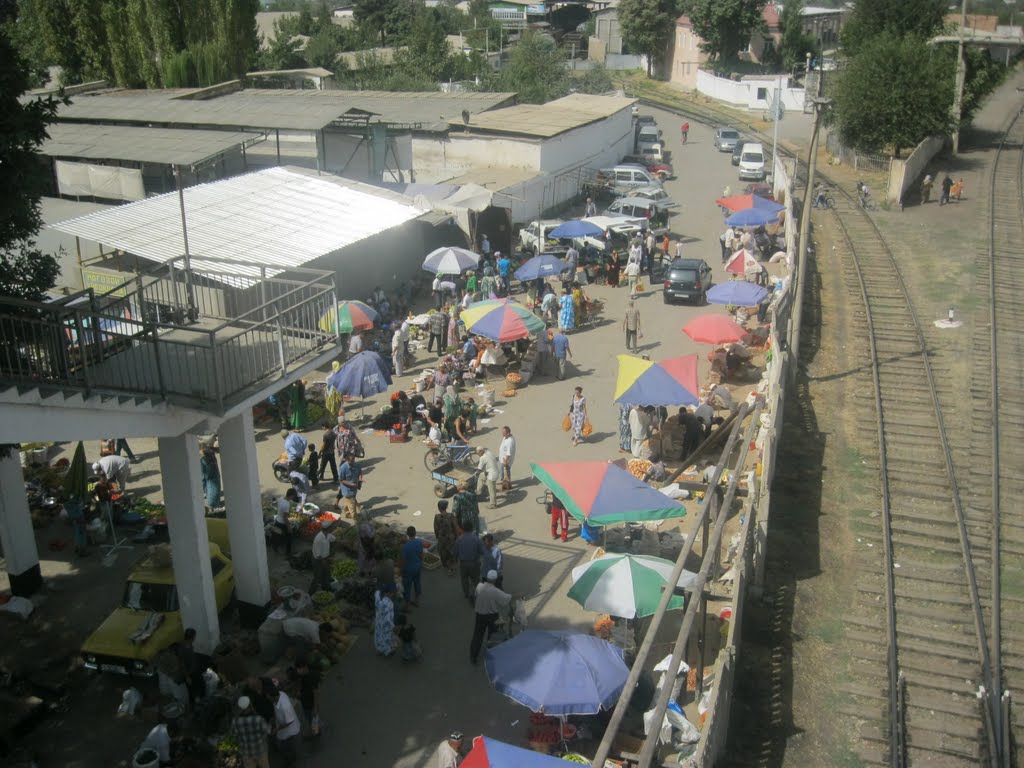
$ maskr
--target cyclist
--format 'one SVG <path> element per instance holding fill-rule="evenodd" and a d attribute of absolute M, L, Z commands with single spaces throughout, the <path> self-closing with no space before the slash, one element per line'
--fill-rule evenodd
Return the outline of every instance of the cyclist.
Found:
<path fill-rule="evenodd" d="M 820 183 L 816 183 L 815 192 L 815 198 L 812 207 L 815 208 L 828 208 L 826 197 L 824 184 Z"/>
<path fill-rule="evenodd" d="M 686 144 L 688 139 L 689 125 L 688 121 L 682 124 L 681 129 L 681 139 L 683 144 Z"/>
<path fill-rule="evenodd" d="M 858 182 L 859 201 L 862 208 L 867 209 L 870 204 L 870 191 L 867 184 L 862 182 Z"/>

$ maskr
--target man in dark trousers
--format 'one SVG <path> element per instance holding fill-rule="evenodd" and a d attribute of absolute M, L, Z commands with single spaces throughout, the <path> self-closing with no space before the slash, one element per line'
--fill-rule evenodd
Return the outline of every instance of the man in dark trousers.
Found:
<path fill-rule="evenodd" d="M 447 328 L 448 320 L 442 309 L 429 316 L 428 321 L 429 336 L 428 343 L 428 352 L 432 352 L 436 341 L 438 356 L 443 356 L 444 350 L 442 340 Z"/>
<path fill-rule="evenodd" d="M 455 542 L 455 553 L 459 568 L 460 581 L 463 593 L 466 599 L 472 601 L 475 597 L 474 590 L 480 579 L 480 561 L 484 551 L 483 545 L 478 535 L 474 532 L 472 522 L 466 522 L 462 533 Z"/>
<path fill-rule="evenodd" d="M 477 585 L 475 599 L 475 619 L 474 630 L 470 648 L 470 662 L 476 665 L 485 637 L 489 635 L 502 612 L 507 612 L 512 596 L 494 585 L 499 576 L 496 570 L 490 570 L 486 575 L 486 581 Z"/>
<path fill-rule="evenodd" d="M 953 182 L 951 178 L 947 173 L 944 177 L 941 183 L 941 189 L 940 206 L 949 203 L 950 199 L 950 191 L 953 185 Z"/>
<path fill-rule="evenodd" d="M 686 407 L 680 409 L 678 417 L 679 424 L 683 427 L 684 431 L 682 453 L 680 458 L 684 460 L 697 450 L 704 437 L 704 427 L 694 414 Z"/>

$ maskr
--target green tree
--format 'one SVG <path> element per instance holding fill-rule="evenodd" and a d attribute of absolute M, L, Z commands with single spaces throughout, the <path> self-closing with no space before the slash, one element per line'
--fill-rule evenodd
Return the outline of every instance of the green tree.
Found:
<path fill-rule="evenodd" d="M 447 78 L 451 71 L 452 50 L 447 40 L 445 31 L 433 9 L 423 8 L 416 14 L 406 47 L 396 52 L 394 60 L 396 68 L 407 76 L 435 83 Z"/>
<path fill-rule="evenodd" d="M 371 31 L 379 37 L 381 47 L 387 46 L 387 36 L 389 32 L 390 19 L 399 4 L 398 0 L 355 0 L 353 10 L 354 19 L 359 26 Z"/>
<path fill-rule="evenodd" d="M 943 27 L 943 19 L 949 5 L 947 0 L 857 0 L 841 34 L 842 47 L 850 56 L 884 32 L 890 32 L 899 37 L 910 35 L 927 38 L 938 32 Z"/>
<path fill-rule="evenodd" d="M 43 87 L 49 80 L 49 71 L 48 66 L 52 60 L 47 52 L 39 15 L 36 7 L 39 0 L 19 0 L 20 12 L 16 18 L 10 18 L 1 25 L 0 33 L 8 36 L 26 67 L 26 71 L 31 87 Z"/>
<path fill-rule="evenodd" d="M 517 45 L 511 49 L 504 67 L 491 84 L 491 90 L 510 91 L 518 92 L 520 102 L 540 104 L 564 96 L 569 92 L 571 83 L 564 53 L 556 48 L 549 38 L 531 31 L 524 31 Z"/>
<path fill-rule="evenodd" d="M 618 16 L 624 42 L 632 52 L 645 55 L 648 62 L 648 76 L 652 75 L 656 64 L 663 60 L 674 31 L 674 22 L 678 15 L 676 0 L 621 0 L 618 9 Z"/>
<path fill-rule="evenodd" d="M 57 259 L 52 255 L 41 253 L 35 246 L 35 237 L 42 225 L 40 202 L 48 176 L 43 172 L 39 148 L 47 137 L 46 126 L 54 121 L 59 101 L 49 98 L 22 102 L 18 99 L 30 88 L 26 65 L 20 58 L 7 32 L 8 25 L 16 19 L 16 9 L 0 8 L 0 166 L 3 170 L 4 190 L 0 211 L 0 295 L 36 300 L 42 300 L 46 291 L 53 287 L 60 270 Z"/>
<path fill-rule="evenodd" d="M 949 57 L 917 36 L 900 37 L 893 32 L 885 32 L 864 43 L 857 55 L 849 59 L 845 68 L 838 72 L 830 92 L 834 102 L 827 118 L 836 125 L 844 142 L 865 151 L 888 152 L 898 158 L 903 149 L 914 146 L 928 136 L 946 133 L 950 128 L 950 112 L 953 94 L 953 68 Z"/>
<path fill-rule="evenodd" d="M 779 15 L 779 22 L 781 37 L 778 53 L 779 62 L 785 69 L 790 70 L 796 65 L 806 63 L 806 53 L 813 53 L 815 49 L 815 39 L 804 32 L 802 13 L 804 6 L 803 0 L 787 0 Z"/>
<path fill-rule="evenodd" d="M 576 86 L 576 90 L 583 93 L 600 95 L 606 93 L 614 88 L 614 85 L 610 75 L 603 65 L 596 63 L 585 71 L 582 77 L 577 80 Z"/>
<path fill-rule="evenodd" d="M 289 19 L 298 17 L 283 17 L 274 21 L 274 37 L 268 42 L 267 46 L 258 53 L 256 59 L 256 66 L 261 70 L 281 70 L 302 68 L 307 63 L 303 55 L 299 50 L 299 42 L 294 39 L 298 32 Z"/>
<path fill-rule="evenodd" d="M 746 47 L 753 32 L 763 29 L 764 24 L 761 13 L 766 0 L 683 0 L 683 12 L 689 16 L 695 31 L 702 39 L 701 49 L 716 61 L 724 63 L 735 62 L 739 52 Z"/>
<path fill-rule="evenodd" d="M 316 67 L 322 67 L 333 71 L 338 58 L 338 54 L 343 50 L 338 37 L 331 29 L 321 29 L 312 36 L 308 42 L 305 49 L 301 54 L 307 64 Z"/>

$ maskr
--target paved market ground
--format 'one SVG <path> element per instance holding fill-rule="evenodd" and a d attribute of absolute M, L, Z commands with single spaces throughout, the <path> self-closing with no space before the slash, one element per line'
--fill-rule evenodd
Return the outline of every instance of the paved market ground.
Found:
<path fill-rule="evenodd" d="M 425 767 L 435 746 L 452 728 L 514 741 L 523 739 L 528 711 L 493 691 L 482 668 L 468 664 L 468 647 L 473 621 L 472 610 L 461 597 L 457 583 L 442 572 L 428 572 L 424 578 L 424 599 L 412 615 L 425 651 L 423 663 L 412 667 L 375 657 L 369 635 L 362 635 L 341 664 L 329 673 L 322 692 L 326 730 L 318 749 L 303 758 L 306 765 Z M 518 439 L 515 486 L 496 510 L 482 510 L 489 529 L 500 536 L 506 557 L 506 589 L 527 595 L 532 625 L 588 631 L 595 617 L 565 597 L 570 569 L 592 554 L 582 541 L 552 542 L 542 508 L 534 502 L 544 489 L 529 476 L 529 462 L 617 458 L 617 407 L 612 403 L 616 369 L 615 354 L 626 351 L 620 327 L 627 291 L 594 286 L 587 292 L 606 301 L 603 325 L 571 334 L 573 372 L 565 383 L 549 376 L 534 380 L 513 399 L 498 405 L 505 412 L 484 426 L 475 442 L 497 450 L 501 425 L 509 424 Z M 692 124 L 688 146 L 679 144 L 677 119 L 652 109 L 665 133 L 679 178 L 665 185 L 680 206 L 671 223 L 674 235 L 683 235 L 687 257 L 704 257 L 722 280 L 718 239 L 721 216 L 713 200 L 727 184 L 736 192 L 742 188 L 727 154 L 713 151 L 711 127 Z M 109 765 L 128 756 L 142 726 L 113 720 L 122 681 L 103 677 L 75 696 L 69 716 L 55 723 L 62 731 L 59 743 L 48 738 L 48 727 L 31 738 L 47 764 L 71 767 Z M 436 501 L 422 461 L 424 447 L 418 442 L 392 446 L 385 438 L 366 435 L 366 481 L 362 497 L 377 520 L 429 529 Z M 79 564 L 47 551 L 48 533 L 39 536 L 45 576 L 56 576 L 63 593 L 49 596 L 53 616 L 48 618 L 64 646 L 76 647 L 116 602 L 131 557 L 123 554 L 113 568 L 103 568 L 95 558 Z M 656 359 L 708 349 L 692 342 L 679 330 L 690 319 L 703 311 L 722 312 L 722 307 L 663 306 L 660 292 L 649 288 L 638 301 L 644 332 L 642 351 Z M 595 434 L 576 449 L 559 426 L 573 389 L 583 386 Z M 132 446 L 144 459 L 134 470 L 133 489 L 157 501 L 162 494 L 154 441 L 136 440 Z M 269 469 L 282 447 L 276 428 L 257 433 L 263 491 L 277 494 L 281 489 Z M 404 383 L 433 361 L 421 353 Z M 334 494 L 324 489 L 314 500 L 327 504 Z M 281 565 L 273 560 L 272 571 L 281 575 Z M 48 643 L 40 636 L 40 653 Z"/>

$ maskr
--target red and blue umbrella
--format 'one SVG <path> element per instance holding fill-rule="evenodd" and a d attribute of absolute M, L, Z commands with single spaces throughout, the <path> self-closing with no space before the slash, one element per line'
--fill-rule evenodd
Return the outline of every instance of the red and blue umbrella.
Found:
<path fill-rule="evenodd" d="M 460 768 L 567 768 L 567 763 L 559 758 L 508 744 L 485 736 L 478 736 L 473 739 L 473 746 L 460 765 Z"/>
<path fill-rule="evenodd" d="M 570 462 L 531 464 L 531 470 L 552 492 L 575 518 L 594 526 L 601 526 L 629 522 L 637 522 L 684 517 L 687 513 L 683 505 L 657 490 L 613 462 Z"/>
<path fill-rule="evenodd" d="M 508 299 L 493 299 L 470 304 L 461 314 L 461 318 L 469 332 L 501 343 L 529 337 L 546 327 L 545 322 L 524 306 Z"/>
<path fill-rule="evenodd" d="M 778 212 L 784 210 L 785 206 L 772 200 L 753 194 L 742 194 L 719 198 L 715 200 L 716 204 L 733 212 L 737 212 L 742 210 L 755 209 L 763 210 L 771 212 Z"/>
<path fill-rule="evenodd" d="M 614 402 L 632 405 L 667 406 L 672 405 L 695 405 L 699 403 L 699 385 L 697 375 L 697 355 L 693 354 L 670 359 L 657 363 L 630 355 L 618 354 L 619 366 Z"/>

